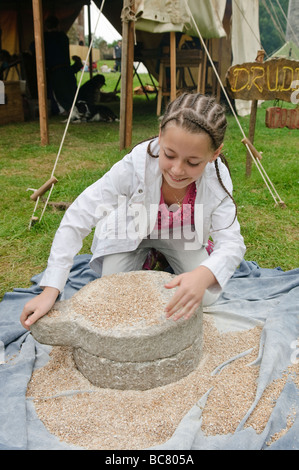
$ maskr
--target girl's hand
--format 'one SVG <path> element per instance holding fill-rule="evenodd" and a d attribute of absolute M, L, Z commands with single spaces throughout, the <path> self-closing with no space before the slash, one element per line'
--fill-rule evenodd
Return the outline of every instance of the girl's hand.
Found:
<path fill-rule="evenodd" d="M 45 287 L 42 293 L 32 299 L 26 303 L 23 309 L 20 319 L 22 326 L 28 330 L 30 329 L 30 326 L 47 313 L 53 306 L 59 294 L 59 290 L 55 288 L 49 287 Z"/>
<path fill-rule="evenodd" d="M 190 272 L 184 273 L 175 277 L 172 281 L 164 286 L 169 289 L 179 287 L 166 307 L 166 318 L 172 317 L 175 321 L 182 317 L 186 319 L 191 317 L 199 306 L 202 301 L 206 289 L 216 283 L 218 282 L 215 277 L 209 269 L 203 266 L 201 266 Z"/>

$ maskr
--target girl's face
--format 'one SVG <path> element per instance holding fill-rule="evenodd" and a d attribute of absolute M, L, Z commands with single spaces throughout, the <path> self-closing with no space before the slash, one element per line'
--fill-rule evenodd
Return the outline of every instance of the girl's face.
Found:
<path fill-rule="evenodd" d="M 164 131 L 159 136 L 160 149 L 159 156 L 159 163 L 160 169 L 167 183 L 174 189 L 182 189 L 198 179 L 203 173 L 208 162 L 213 162 L 220 154 L 223 144 L 215 152 L 212 148 L 210 136 L 206 132 L 196 133 L 191 133 L 174 124 L 168 124 Z"/>

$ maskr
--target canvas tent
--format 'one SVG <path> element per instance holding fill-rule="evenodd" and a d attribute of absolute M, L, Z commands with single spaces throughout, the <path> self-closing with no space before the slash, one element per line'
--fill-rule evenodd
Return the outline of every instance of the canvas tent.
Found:
<path fill-rule="evenodd" d="M 176 0 L 173 1 L 169 0 L 160 1 L 156 0 L 140 0 L 136 2 L 136 29 L 156 33 L 175 31 L 185 32 L 192 36 L 196 36 L 196 31 L 190 20 L 190 16 L 184 1 Z M 198 2 L 192 0 L 187 3 L 196 19 L 201 32 L 204 37 L 222 37 L 225 33 L 222 23 L 222 19 L 224 15 L 225 6 L 225 2 L 217 0 L 214 2 L 206 1 Z"/>
<path fill-rule="evenodd" d="M 154 76 L 158 76 L 157 62 L 163 39 L 170 33 L 191 35 L 196 37 L 195 21 L 203 38 L 210 40 L 213 60 L 217 62 L 220 69 L 220 75 L 223 82 L 226 71 L 230 65 L 254 60 L 260 45 L 259 35 L 258 0 L 203 0 L 199 2 L 195 0 L 138 0 L 134 2 L 119 0 L 106 0 L 102 12 L 120 33 L 124 34 L 124 26 L 128 22 L 132 24 L 133 33 L 125 51 L 123 55 L 128 55 L 130 47 L 140 52 L 144 63 Z M 79 13 L 84 4 L 89 2 L 82 0 L 62 0 L 58 1 L 44 0 L 0 0 L 0 27 L 2 31 L 2 48 L 7 50 L 12 54 L 17 54 L 28 50 L 30 44 L 34 38 L 33 34 L 35 21 L 32 11 L 33 2 L 41 4 L 41 19 L 45 18 L 49 14 L 55 14 L 60 20 L 63 29 L 67 31 Z M 237 108 L 240 114 L 247 114 L 249 110 L 248 103 L 237 103 Z M 95 0 L 95 4 L 100 8 L 102 4 L 102 0 Z M 135 13 L 131 8 L 131 3 L 135 3 Z M 132 42 L 136 39 L 135 49 Z M 38 66 L 43 67 L 39 62 Z"/>
<path fill-rule="evenodd" d="M 289 41 L 294 41 L 298 47 L 299 45 L 299 10 L 298 1 L 296 0 L 289 0 L 288 13 L 287 23 L 286 36 L 286 40 Z"/>
<path fill-rule="evenodd" d="M 292 40 L 288 41 L 280 48 L 276 52 L 272 54 L 272 57 L 281 57 L 289 59 L 291 59 L 299 61 L 299 48 Z"/>

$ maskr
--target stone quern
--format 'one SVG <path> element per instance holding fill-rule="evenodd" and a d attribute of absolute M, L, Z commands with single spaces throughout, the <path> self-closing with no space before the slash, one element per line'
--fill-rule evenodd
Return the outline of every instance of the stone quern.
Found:
<path fill-rule="evenodd" d="M 57 301 L 51 311 L 32 325 L 31 332 L 35 339 L 41 343 L 51 345 L 69 346 L 73 348 L 73 356 L 77 368 L 91 383 L 102 388 L 144 390 L 153 388 L 177 381 L 189 374 L 196 368 L 202 356 L 203 343 L 203 314 L 201 305 L 190 319 L 180 319 L 176 321 L 166 318 L 164 308 L 175 293 L 175 289 L 167 289 L 163 286 L 175 276 L 168 273 L 157 271 L 136 271 L 105 276 L 88 284 L 67 300 Z"/>

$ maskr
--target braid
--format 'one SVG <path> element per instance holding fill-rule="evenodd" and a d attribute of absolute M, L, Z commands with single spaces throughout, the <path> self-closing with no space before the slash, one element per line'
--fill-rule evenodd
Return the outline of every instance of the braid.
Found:
<path fill-rule="evenodd" d="M 235 207 L 235 215 L 233 220 L 229 226 L 225 228 L 228 228 L 232 226 L 235 221 L 237 216 L 237 205 L 233 197 L 227 189 L 224 184 L 221 177 L 220 173 L 217 158 L 214 163 L 216 172 L 217 178 L 221 186 L 228 196 L 229 196 L 233 203 Z M 220 155 L 220 159 L 226 164 L 226 160 L 224 156 L 222 155 Z"/>
<path fill-rule="evenodd" d="M 158 158 L 159 156 L 160 155 L 155 155 L 152 153 L 151 146 L 152 142 L 156 139 L 155 138 L 151 140 L 150 141 L 147 148 L 147 153 L 153 158 Z"/>
<path fill-rule="evenodd" d="M 229 172 L 230 177 L 231 175 L 231 173 L 228 162 L 224 155 L 222 154 L 223 153 L 219 154 L 219 157 L 223 163 L 224 163 L 227 168 Z"/>
<path fill-rule="evenodd" d="M 154 158 L 158 158 L 160 156 L 158 155 L 154 155 L 151 150 L 151 146 L 152 142 L 159 136 L 155 136 L 148 139 L 148 138 L 143 140 L 136 144 L 131 148 L 131 151 L 136 147 L 141 144 L 150 140 L 150 141 L 147 148 L 147 152 L 150 156 Z"/>
<path fill-rule="evenodd" d="M 161 130 L 163 130 L 170 121 L 174 121 L 179 125 L 188 131 L 192 132 L 196 132 L 200 129 L 205 132 L 211 137 L 215 150 L 222 144 L 224 137 L 227 125 L 224 108 L 217 103 L 216 99 L 200 94 L 191 94 L 185 93 L 169 104 L 161 121 Z"/>

